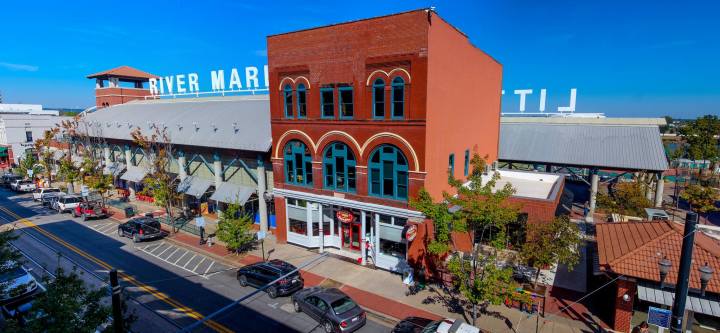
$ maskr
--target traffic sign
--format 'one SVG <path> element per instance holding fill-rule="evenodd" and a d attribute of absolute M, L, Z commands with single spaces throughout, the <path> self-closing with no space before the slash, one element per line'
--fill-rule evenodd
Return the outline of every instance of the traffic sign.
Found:
<path fill-rule="evenodd" d="M 256 233 L 257 237 L 258 240 L 262 240 L 262 239 L 266 238 L 266 232 L 264 231 L 259 231 Z"/>
<path fill-rule="evenodd" d="M 669 328 L 670 324 L 671 316 L 671 311 L 669 310 L 654 307 L 650 306 L 648 312 L 648 318 L 647 322 L 653 325 L 665 328 Z"/>
<path fill-rule="evenodd" d="M 87 186 L 83 185 L 81 189 L 81 196 L 86 197 L 90 196 L 89 195 L 89 188 Z"/>
<path fill-rule="evenodd" d="M 28 169 L 27 171 L 27 175 L 30 177 L 32 177 L 34 173 L 34 170 L 32 169 Z"/>

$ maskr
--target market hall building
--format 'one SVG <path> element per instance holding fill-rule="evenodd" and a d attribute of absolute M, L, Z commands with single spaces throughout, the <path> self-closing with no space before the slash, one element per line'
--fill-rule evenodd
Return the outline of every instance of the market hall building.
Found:
<path fill-rule="evenodd" d="M 391 271 L 403 271 L 409 267 L 430 267 L 424 255 L 426 242 L 434 230 L 432 223 L 408 204 L 421 188 L 427 189 L 436 200 L 441 200 L 443 191 L 449 191 L 448 171 L 458 179 L 467 179 L 470 158 L 476 152 L 491 163 L 497 160 L 500 116 L 500 99 L 502 67 L 496 60 L 471 44 L 466 36 L 431 10 L 417 10 L 408 12 L 276 35 L 267 37 L 273 146 L 271 152 L 274 175 L 274 196 L 278 241 L 329 252 Z M 535 197 L 526 198 L 547 203 L 553 214 L 562 192 L 562 177 L 536 175 L 525 180 L 530 183 L 551 182 Z"/>

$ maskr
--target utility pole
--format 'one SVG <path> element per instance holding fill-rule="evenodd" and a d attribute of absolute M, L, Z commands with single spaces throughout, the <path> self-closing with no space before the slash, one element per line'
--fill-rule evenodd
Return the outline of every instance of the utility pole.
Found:
<path fill-rule="evenodd" d="M 114 333 L 123 333 L 123 321 L 121 305 L 121 289 L 118 282 L 118 277 L 116 269 L 112 269 L 109 273 L 110 277 L 110 282 L 112 297 L 112 305 L 113 321 Z"/>
<path fill-rule="evenodd" d="M 681 333 L 682 329 L 687 296 L 688 292 L 689 278 L 692 256 L 695 232 L 699 217 L 697 213 L 693 212 L 687 212 L 684 229 L 682 247 L 677 283 L 675 290 L 674 300 L 672 308 L 671 327 L 671 333 Z"/>

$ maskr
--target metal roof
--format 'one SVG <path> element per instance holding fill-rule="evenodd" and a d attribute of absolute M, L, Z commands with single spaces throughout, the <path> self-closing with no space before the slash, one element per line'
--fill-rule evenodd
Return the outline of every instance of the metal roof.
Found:
<path fill-rule="evenodd" d="M 263 152 L 268 152 L 271 147 L 271 139 L 269 101 L 267 97 L 241 96 L 243 97 L 220 97 L 165 100 L 139 101 L 107 107 L 88 114 L 84 118 L 90 126 L 88 132 L 92 136 L 132 141 L 131 132 L 139 126 L 144 135 L 148 136 L 155 132 L 155 126 L 167 128 L 167 132 L 173 144 Z"/>
<path fill-rule="evenodd" d="M 688 295 L 686 299 L 686 309 L 697 313 L 701 313 L 715 317 L 720 317 L 720 304 L 717 299 L 717 297 L 707 296 L 692 296 Z M 637 288 L 639 299 L 657 304 L 668 306 L 672 306 L 674 301 L 674 293 L 664 290 L 659 289 L 654 286 L 640 283 Z"/>
<path fill-rule="evenodd" d="M 657 125 L 627 125 L 580 123 L 552 123 L 523 121 L 519 122 L 503 121 L 500 128 L 499 160 L 535 163 L 631 170 L 663 171 L 668 169 L 668 165 Z"/>

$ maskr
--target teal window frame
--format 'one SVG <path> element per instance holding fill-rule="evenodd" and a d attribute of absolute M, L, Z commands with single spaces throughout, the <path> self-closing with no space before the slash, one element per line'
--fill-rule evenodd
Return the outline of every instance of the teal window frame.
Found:
<path fill-rule="evenodd" d="M 465 153 L 464 170 L 464 176 L 468 176 L 469 172 L 470 154 L 469 149 L 467 149 L 466 151 L 465 149 Z"/>
<path fill-rule="evenodd" d="M 327 88 L 321 88 L 320 91 L 320 96 L 321 118 L 328 119 L 335 119 L 334 89 L 329 87 L 325 87 Z M 333 100 L 329 103 L 325 100 L 324 96 L 326 92 L 330 92 L 332 96 Z M 329 115 L 331 116 L 325 114 L 325 106 L 330 103 L 330 108 L 332 111 L 332 115 Z"/>
<path fill-rule="evenodd" d="M 385 108 L 386 104 L 385 87 L 385 80 L 379 78 L 374 81 L 373 86 L 372 100 L 373 112 L 373 119 L 385 119 Z M 383 114 L 378 115 L 378 103 L 382 103 L 381 113 Z M 383 102 L 378 102 L 378 96 L 380 96 Z"/>
<path fill-rule="evenodd" d="M 308 148 L 303 142 L 296 140 L 292 140 L 285 145 L 284 152 L 285 183 L 294 185 L 310 187 L 313 185 L 312 168 L 312 157 Z M 301 173 L 302 179 L 296 176 Z"/>
<path fill-rule="evenodd" d="M 454 178 L 454 165 L 455 157 L 454 153 L 451 153 L 449 156 L 449 165 L 448 169 L 449 175 L 453 176 Z"/>
<path fill-rule="evenodd" d="M 296 94 L 297 116 L 298 119 L 302 119 L 307 118 L 307 90 L 304 84 L 299 84 L 296 89 Z"/>
<path fill-rule="evenodd" d="M 283 92 L 283 101 L 285 117 L 290 119 L 294 119 L 293 108 L 293 98 L 292 87 L 288 84 L 284 87 Z"/>
<path fill-rule="evenodd" d="M 393 79 L 391 85 L 391 119 L 405 119 L 405 82 L 403 78 L 398 76 Z M 401 115 L 396 115 L 396 109 L 399 105 L 401 110 Z M 400 98 L 399 101 L 396 97 L 396 91 L 400 92 Z"/>
<path fill-rule="evenodd" d="M 349 146 L 341 142 L 335 142 L 328 145 L 323 152 L 323 184 L 325 189 L 344 192 L 355 193 L 357 186 L 356 158 Z"/>
<path fill-rule="evenodd" d="M 354 96 L 354 92 L 352 87 L 347 86 L 343 86 L 338 88 L 338 111 L 339 119 L 353 119 L 354 115 L 354 102 L 353 104 Z M 343 99 L 343 92 L 347 92 L 350 91 L 350 100 L 349 102 Z M 344 115 L 345 108 L 349 106 L 350 116 Z"/>
<path fill-rule="evenodd" d="M 391 145 L 381 145 L 373 150 L 368 161 L 368 195 L 375 197 L 387 198 L 397 200 L 408 200 L 409 172 L 408 161 L 400 149 Z"/>

